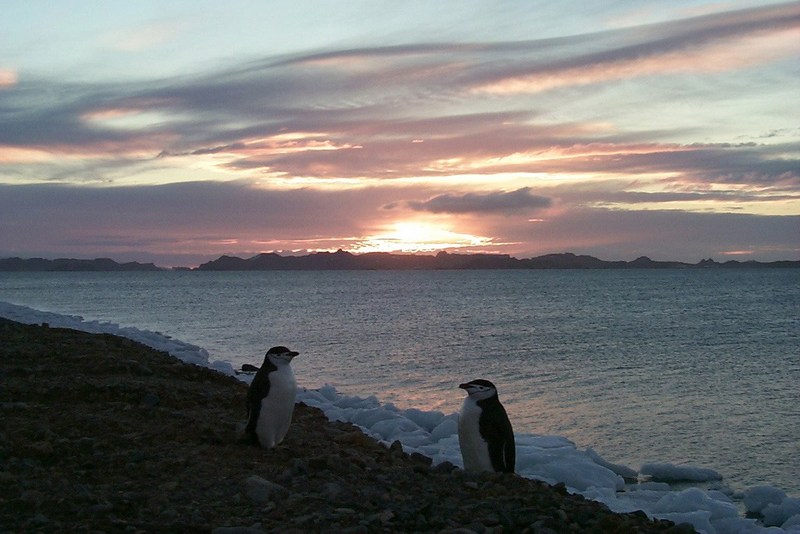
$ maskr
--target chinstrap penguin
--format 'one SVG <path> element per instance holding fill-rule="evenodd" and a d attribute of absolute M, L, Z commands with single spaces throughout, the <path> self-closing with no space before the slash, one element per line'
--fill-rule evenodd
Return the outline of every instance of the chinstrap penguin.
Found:
<path fill-rule="evenodd" d="M 505 410 L 498 397 L 497 390 L 492 382 L 482 378 L 458 385 L 468 393 L 459 414 L 458 425 L 459 443 L 465 471 L 488 471 L 513 473 L 515 468 L 515 442 L 512 426 Z"/>
<path fill-rule="evenodd" d="M 281 442 L 287 434 L 292 419 L 296 395 L 296 381 L 290 363 L 299 353 L 282 346 L 277 346 L 269 349 L 265 355 L 264 362 L 253 378 L 247 394 L 247 404 L 248 420 L 245 429 L 245 439 L 253 444 L 268 448 L 272 448 Z"/>

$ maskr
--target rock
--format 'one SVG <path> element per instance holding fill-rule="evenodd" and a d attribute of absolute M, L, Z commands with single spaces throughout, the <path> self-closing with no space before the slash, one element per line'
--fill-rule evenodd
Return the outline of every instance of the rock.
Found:
<path fill-rule="evenodd" d="M 664 530 L 664 534 L 692 534 L 696 532 L 694 528 L 691 524 L 687 523 L 680 523 Z"/>
<path fill-rule="evenodd" d="M 99 503 L 89 507 L 88 510 L 91 513 L 102 513 L 111 511 L 113 509 L 113 505 L 109 503 Z"/>
<path fill-rule="evenodd" d="M 339 496 L 344 491 L 341 485 L 335 482 L 330 482 L 325 484 L 322 493 L 325 498 L 332 500 Z"/>
<path fill-rule="evenodd" d="M 333 438 L 334 443 L 349 444 L 357 446 L 367 446 L 371 445 L 375 442 L 358 429 L 355 429 L 350 432 L 337 435 Z"/>
<path fill-rule="evenodd" d="M 153 408 L 157 406 L 160 402 L 159 398 L 155 393 L 147 392 L 142 398 L 140 402 L 141 405 L 148 408 Z"/>
<path fill-rule="evenodd" d="M 329 460 L 327 456 L 316 456 L 309 459 L 307 466 L 304 465 L 305 469 L 298 472 L 306 473 L 310 470 L 316 471 L 320 471 L 329 468 Z"/>
<path fill-rule="evenodd" d="M 134 375 L 143 376 L 150 376 L 154 373 L 148 366 L 134 359 L 129 359 L 122 362 L 122 363 L 128 371 L 130 373 Z"/>
<path fill-rule="evenodd" d="M 292 461 L 291 474 L 295 476 L 299 476 L 308 474 L 309 470 L 309 463 L 302 459 L 296 458 Z M 309 462 L 312 460 L 309 458 Z"/>
<path fill-rule="evenodd" d="M 25 503 L 27 503 L 37 507 L 41 506 L 45 499 L 45 495 L 43 492 L 36 490 L 24 490 L 20 496 L 20 500 Z"/>
<path fill-rule="evenodd" d="M 43 456 L 47 456 L 51 455 L 54 451 L 53 445 L 48 441 L 39 441 L 30 444 L 30 449 L 36 453 Z"/>
<path fill-rule="evenodd" d="M 38 525 L 42 526 L 46 525 L 50 523 L 50 519 L 42 513 L 38 513 L 33 516 L 32 521 L 34 523 Z"/>
<path fill-rule="evenodd" d="M 432 467 L 432 471 L 435 473 L 444 474 L 448 474 L 452 472 L 457 469 L 459 469 L 455 465 L 448 461 L 445 461 Z"/>
<path fill-rule="evenodd" d="M 289 491 L 284 487 L 278 484 L 269 481 L 257 475 L 251 475 L 245 481 L 245 494 L 251 500 L 259 504 L 264 504 L 272 500 L 288 495 Z"/>
<path fill-rule="evenodd" d="M 413 452 L 410 456 L 411 459 L 416 462 L 428 466 L 432 465 L 433 460 L 429 457 L 423 455 L 417 452 Z"/>
<path fill-rule="evenodd" d="M 266 534 L 266 532 L 260 528 L 250 527 L 217 527 L 210 532 L 213 534 Z"/>

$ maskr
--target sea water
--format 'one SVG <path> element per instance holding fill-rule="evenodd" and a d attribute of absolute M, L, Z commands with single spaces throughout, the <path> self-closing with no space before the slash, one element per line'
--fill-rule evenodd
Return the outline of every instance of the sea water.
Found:
<path fill-rule="evenodd" d="M 260 365 L 267 347 L 282 344 L 302 353 L 293 363 L 299 385 L 312 389 L 329 383 L 345 394 L 377 397 L 398 407 L 456 412 L 464 397 L 457 384 L 477 377 L 495 382 L 517 433 L 565 436 L 583 448 L 591 447 L 607 460 L 636 467 L 651 461 L 709 467 L 721 473 L 733 488 L 769 484 L 800 496 L 800 269 L 683 270 L 472 271 L 332 271 L 85 273 L 0 273 L 0 301 L 158 332 L 207 349 L 211 360 L 227 361 L 237 368 L 246 363 Z"/>

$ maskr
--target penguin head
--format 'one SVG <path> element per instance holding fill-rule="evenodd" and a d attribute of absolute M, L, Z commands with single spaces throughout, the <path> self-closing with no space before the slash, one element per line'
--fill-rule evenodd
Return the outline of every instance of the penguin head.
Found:
<path fill-rule="evenodd" d="M 295 357 L 299 354 L 298 352 L 289 350 L 286 346 L 277 346 L 269 349 L 264 357 L 276 365 L 285 364 L 289 364 L 292 360 Z"/>
<path fill-rule="evenodd" d="M 464 389 L 471 398 L 477 401 L 487 399 L 497 395 L 497 389 L 493 383 L 484 379 L 477 379 L 469 382 L 460 384 L 459 388 Z"/>

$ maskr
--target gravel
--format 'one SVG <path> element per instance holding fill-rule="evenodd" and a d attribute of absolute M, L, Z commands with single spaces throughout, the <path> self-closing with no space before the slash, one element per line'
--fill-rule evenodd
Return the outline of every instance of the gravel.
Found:
<path fill-rule="evenodd" d="M 299 403 L 286 441 L 268 451 L 239 442 L 237 428 L 244 420 L 246 384 L 206 368 L 185 364 L 166 354 L 121 337 L 0 321 L 0 532 L 207 532 L 218 534 L 333 532 L 349 533 L 404 532 L 496 533 L 507 532 L 556 533 L 568 532 L 684 534 L 694 532 L 691 526 L 650 520 L 642 513 L 614 514 L 603 505 L 568 493 L 563 485 L 554 486 L 508 474 L 470 474 L 448 463 L 433 466 L 429 457 L 405 454 L 399 442 L 386 447 L 350 424 L 329 421 L 320 410 Z"/>

